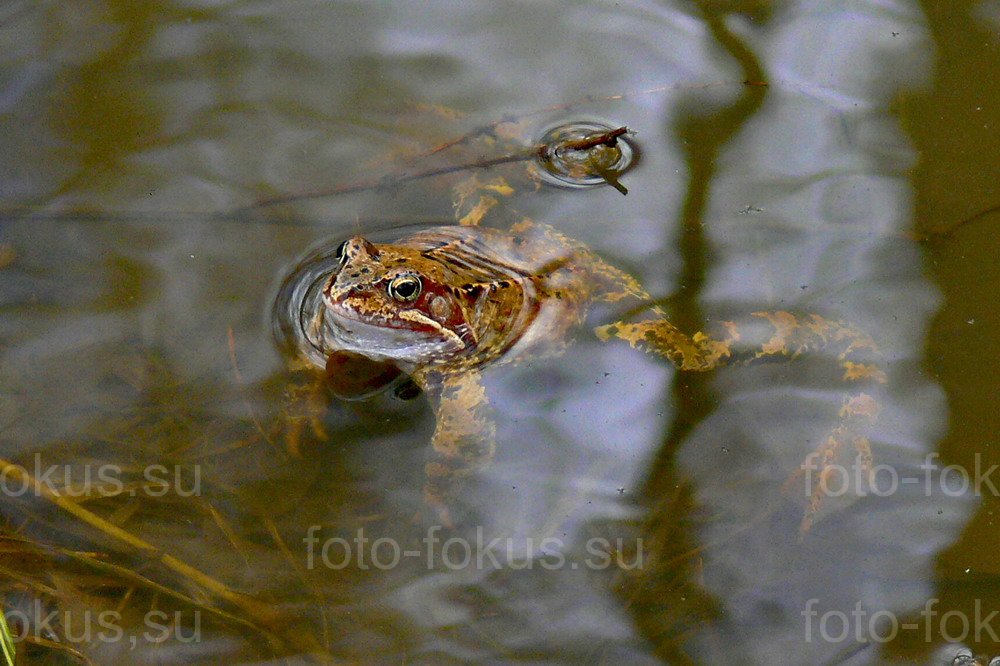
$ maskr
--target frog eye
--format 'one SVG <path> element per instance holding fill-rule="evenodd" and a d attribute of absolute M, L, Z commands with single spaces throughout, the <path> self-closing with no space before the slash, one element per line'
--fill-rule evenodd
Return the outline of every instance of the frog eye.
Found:
<path fill-rule="evenodd" d="M 394 278 L 388 283 L 387 290 L 389 295 L 397 301 L 406 302 L 413 302 L 419 295 L 422 288 L 422 284 L 419 277 L 411 274 L 404 274 Z"/>
<path fill-rule="evenodd" d="M 346 264 L 348 259 L 347 254 L 347 249 L 349 241 L 345 240 L 336 248 L 335 253 L 335 258 L 342 266 Z"/>

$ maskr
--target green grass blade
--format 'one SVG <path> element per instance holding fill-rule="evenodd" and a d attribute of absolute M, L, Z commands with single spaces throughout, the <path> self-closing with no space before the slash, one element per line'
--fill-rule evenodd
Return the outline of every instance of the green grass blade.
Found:
<path fill-rule="evenodd" d="M 2 607 L 0 607 L 0 648 L 2 651 L 5 666 L 14 666 L 15 652 L 14 640 L 12 635 L 4 613 Z"/>

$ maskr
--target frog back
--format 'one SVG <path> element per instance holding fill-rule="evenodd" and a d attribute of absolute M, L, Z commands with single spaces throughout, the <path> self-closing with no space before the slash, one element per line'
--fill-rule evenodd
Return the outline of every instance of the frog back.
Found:
<path fill-rule="evenodd" d="M 399 240 L 398 244 L 418 249 L 423 257 L 434 263 L 438 279 L 449 281 L 464 300 L 467 320 L 474 333 L 475 345 L 461 362 L 474 364 L 518 358 L 529 352 L 558 349 L 572 328 L 581 322 L 593 297 L 591 283 L 587 276 L 589 269 L 589 252 L 578 244 L 569 242 L 542 225 L 532 225 L 505 231 L 483 227 L 447 226 L 423 229 Z"/>

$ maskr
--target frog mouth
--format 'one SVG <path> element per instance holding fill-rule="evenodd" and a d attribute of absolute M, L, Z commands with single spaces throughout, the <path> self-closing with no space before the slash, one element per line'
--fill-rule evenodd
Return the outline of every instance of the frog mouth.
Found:
<path fill-rule="evenodd" d="M 427 356 L 456 352 L 465 348 L 466 344 L 457 334 L 415 310 L 404 310 L 399 313 L 399 319 L 390 320 L 381 316 L 361 316 L 354 310 L 341 304 L 327 302 L 327 326 L 335 347 L 357 352 L 370 356 L 374 355 L 391 359 L 418 361 Z"/>
<path fill-rule="evenodd" d="M 451 341 L 456 347 L 461 348 L 466 347 L 466 342 L 457 334 L 433 319 L 414 309 L 399 311 L 397 318 L 388 318 L 378 315 L 363 318 L 353 309 L 338 303 L 327 303 L 327 308 L 334 317 L 367 327 L 378 328 L 387 328 L 419 335 L 438 338 Z"/>
<path fill-rule="evenodd" d="M 413 331 L 420 332 L 413 327 L 407 325 L 405 321 L 400 321 L 377 314 L 368 314 L 363 316 L 355 309 L 336 302 L 326 300 L 325 305 L 329 314 L 333 316 L 334 321 L 345 321 L 373 328 L 388 328 Z"/>

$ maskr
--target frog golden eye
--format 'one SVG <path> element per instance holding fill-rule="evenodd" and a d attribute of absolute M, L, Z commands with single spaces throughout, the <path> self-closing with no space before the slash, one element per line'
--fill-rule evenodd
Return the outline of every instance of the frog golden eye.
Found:
<path fill-rule="evenodd" d="M 395 277 L 389 283 L 387 287 L 388 294 L 397 301 L 406 302 L 413 302 L 419 295 L 422 288 L 422 284 L 420 278 L 414 275 L 407 274 Z"/>
<path fill-rule="evenodd" d="M 335 258 L 341 265 L 345 265 L 347 261 L 347 249 L 349 241 L 345 240 L 336 248 L 335 253 Z"/>

